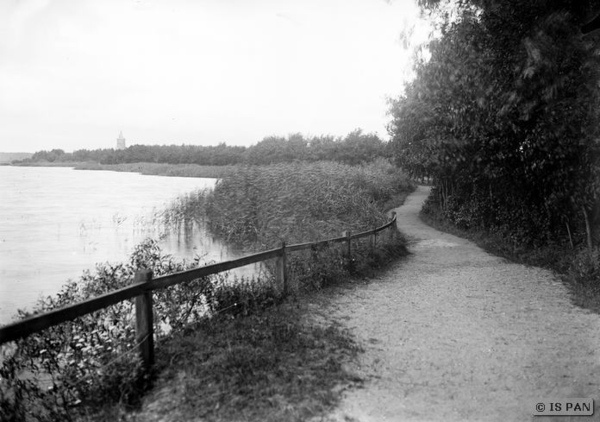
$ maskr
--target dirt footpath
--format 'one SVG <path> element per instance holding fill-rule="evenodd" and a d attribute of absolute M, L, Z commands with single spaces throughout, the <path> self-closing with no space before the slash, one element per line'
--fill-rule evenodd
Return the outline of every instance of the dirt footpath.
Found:
<path fill-rule="evenodd" d="M 326 312 L 353 332 L 365 350 L 357 371 L 367 379 L 364 388 L 347 391 L 340 407 L 330 418 L 336 421 L 525 421 L 600 420 L 600 317 L 575 307 L 570 303 L 567 290 L 549 271 L 511 263 L 486 253 L 471 242 L 433 229 L 420 221 L 418 213 L 430 190 L 420 186 L 397 211 L 399 229 L 411 239 L 409 247 L 412 255 L 376 280 L 356 287 L 333 299 Z M 568 397 L 595 398 L 596 411 L 594 417 L 532 417 L 536 400 Z"/>

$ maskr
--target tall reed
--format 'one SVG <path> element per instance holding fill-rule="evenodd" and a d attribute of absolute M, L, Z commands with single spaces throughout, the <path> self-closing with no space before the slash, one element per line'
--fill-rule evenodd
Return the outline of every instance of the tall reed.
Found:
<path fill-rule="evenodd" d="M 229 241 L 255 249 L 276 248 L 282 240 L 289 244 L 314 241 L 341 236 L 343 231 L 361 232 L 383 225 L 388 219 L 386 212 L 398 197 L 402 198 L 413 189 L 411 182 L 394 166 L 384 159 L 366 165 L 352 166 L 331 162 L 278 164 L 264 167 L 253 166 L 240 168 L 218 182 L 214 190 L 205 199 L 206 214 L 212 230 Z M 351 274 L 361 274 L 389 260 L 391 256 L 406 253 L 402 239 L 391 241 L 386 235 L 377 250 L 373 250 L 365 239 L 354 241 L 353 255 L 349 260 L 339 246 L 325 247 L 292 254 L 288 258 L 290 281 L 296 292 L 318 289 L 347 278 Z"/>
<path fill-rule="evenodd" d="M 232 242 L 255 245 L 262 248 L 276 246 L 281 239 L 291 243 L 309 241 L 338 236 L 345 230 L 359 231 L 376 227 L 386 221 L 385 206 L 394 196 L 412 189 L 409 180 L 386 160 L 380 160 L 363 166 L 351 166 L 333 162 L 279 164 L 261 167 L 253 166 L 239 168 L 218 182 L 215 188 L 206 200 L 206 211 L 212 230 Z"/>

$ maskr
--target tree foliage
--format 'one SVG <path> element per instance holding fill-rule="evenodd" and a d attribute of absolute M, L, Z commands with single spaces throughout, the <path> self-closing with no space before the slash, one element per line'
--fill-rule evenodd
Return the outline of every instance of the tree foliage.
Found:
<path fill-rule="evenodd" d="M 434 178 L 437 197 L 447 217 L 465 227 L 478 226 L 495 231 L 518 242 L 538 245 L 574 237 L 584 239 L 591 246 L 594 223 L 598 221 L 600 190 L 598 162 L 600 151 L 598 118 L 600 69 L 600 40 L 594 37 L 583 37 L 579 29 L 590 14 L 591 3 L 570 0 L 496 1 L 456 1 L 454 17 L 446 15 L 439 29 L 440 36 L 427 44 L 431 57 L 415 64 L 416 79 L 406 87 L 406 94 L 391 102 L 392 121 L 389 127 L 397 162 L 413 175 L 428 175 Z M 427 6 L 439 5 L 440 1 L 427 1 Z"/>

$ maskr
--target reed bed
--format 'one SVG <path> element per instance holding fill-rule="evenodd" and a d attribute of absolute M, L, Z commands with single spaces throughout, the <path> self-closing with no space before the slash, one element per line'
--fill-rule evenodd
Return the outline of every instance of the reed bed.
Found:
<path fill-rule="evenodd" d="M 362 166 L 351 166 L 333 162 L 279 164 L 268 166 L 252 166 L 239 168 L 218 182 L 214 190 L 206 200 L 206 213 L 213 231 L 231 242 L 265 248 L 276 246 L 282 240 L 291 243 L 304 242 L 339 236 L 344 230 L 359 231 L 366 230 L 385 223 L 387 219 L 385 207 L 390 205 L 394 199 L 410 191 L 412 186 L 407 178 L 386 160 L 381 160 Z"/>
<path fill-rule="evenodd" d="M 278 164 L 269 166 L 240 167 L 217 183 L 216 188 L 201 201 L 197 199 L 194 204 L 202 202 L 211 230 L 228 241 L 256 251 L 276 247 L 284 240 L 287 244 L 308 242 L 341 236 L 343 231 L 359 232 L 372 229 L 385 223 L 389 218 L 386 213 L 391 207 L 400 205 L 413 186 L 406 176 L 388 161 L 382 159 L 366 165 L 352 166 L 331 162 Z M 366 241 L 355 242 L 351 260 L 343 255 L 340 245 L 320 248 L 293 254 L 288 259 L 292 284 L 299 293 L 323 287 L 344 279 L 349 275 L 365 273 L 387 261 L 393 256 L 406 253 L 402 239 L 390 240 L 386 238 L 380 241 L 378 249 L 372 250 Z"/>

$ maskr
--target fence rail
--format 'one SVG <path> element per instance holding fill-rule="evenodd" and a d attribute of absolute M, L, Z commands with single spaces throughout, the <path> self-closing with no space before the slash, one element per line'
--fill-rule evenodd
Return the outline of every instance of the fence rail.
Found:
<path fill-rule="evenodd" d="M 287 253 L 325 246 L 336 243 L 345 243 L 347 257 L 351 256 L 352 240 L 366 237 L 370 237 L 371 248 L 376 246 L 377 233 L 390 228 L 390 238 L 395 235 L 396 214 L 392 212 L 392 219 L 387 223 L 375 229 L 355 234 L 346 232 L 340 237 L 314 242 L 304 243 L 286 246 L 283 241 L 281 247 L 250 255 L 237 259 L 209 265 L 181 272 L 153 278 L 151 272 L 147 270 L 137 272 L 132 285 L 68 306 L 41 314 L 32 316 L 17 322 L 0 327 L 0 345 L 7 342 L 14 341 L 58 324 L 63 323 L 129 299 L 136 298 L 136 333 L 139 345 L 139 352 L 146 366 L 151 366 L 154 360 L 153 339 L 152 304 L 152 291 L 191 281 L 199 278 L 271 259 L 276 259 L 276 277 L 284 296 L 289 293 L 286 265 Z"/>

